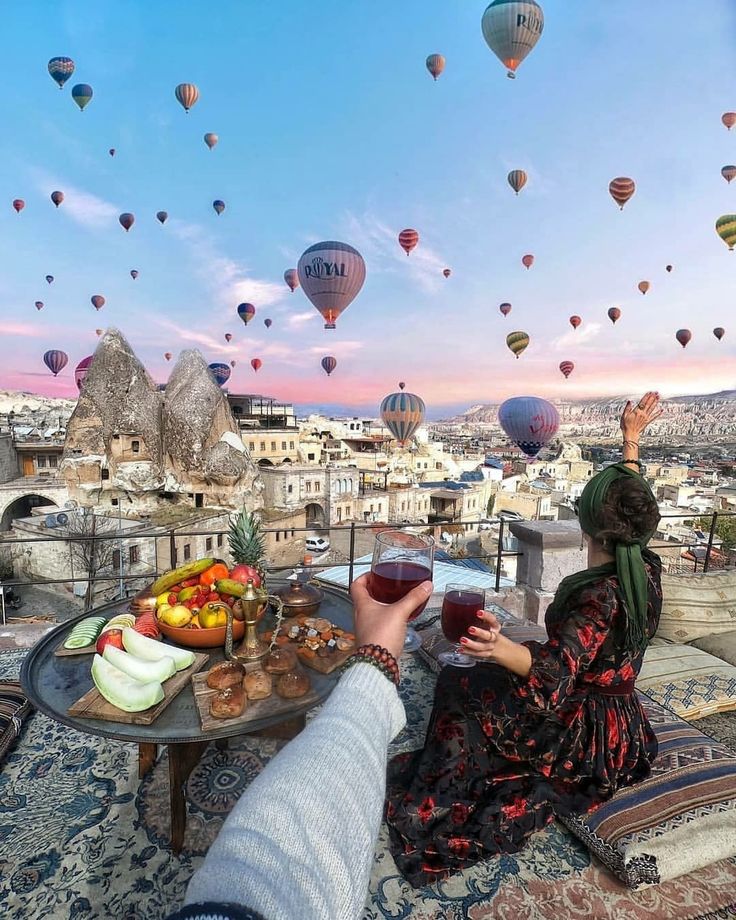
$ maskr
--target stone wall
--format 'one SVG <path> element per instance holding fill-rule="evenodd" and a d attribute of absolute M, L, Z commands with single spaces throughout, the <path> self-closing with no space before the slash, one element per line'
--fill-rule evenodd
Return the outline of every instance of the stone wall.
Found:
<path fill-rule="evenodd" d="M 14 446 L 11 434 L 7 432 L 0 432 L 0 483 L 8 482 L 16 478 L 20 475 L 18 456 Z"/>

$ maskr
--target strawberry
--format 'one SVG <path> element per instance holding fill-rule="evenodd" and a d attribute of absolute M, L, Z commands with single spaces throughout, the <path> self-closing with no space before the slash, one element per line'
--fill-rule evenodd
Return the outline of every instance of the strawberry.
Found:
<path fill-rule="evenodd" d="M 208 594 L 206 598 L 207 602 L 215 602 L 220 600 L 220 595 L 216 592 L 213 591 Z"/>
<path fill-rule="evenodd" d="M 170 606 L 174 606 L 177 605 L 178 601 L 177 594 L 173 592 L 171 592 L 168 596 L 168 602 Z"/>
<path fill-rule="evenodd" d="M 177 594 L 183 589 L 183 585 L 176 585 L 170 589 L 171 593 Z"/>

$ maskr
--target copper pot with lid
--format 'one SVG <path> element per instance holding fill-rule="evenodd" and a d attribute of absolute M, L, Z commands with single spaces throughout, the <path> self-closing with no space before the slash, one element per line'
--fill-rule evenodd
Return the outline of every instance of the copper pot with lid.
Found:
<path fill-rule="evenodd" d="M 300 615 L 309 616 L 315 615 L 324 597 L 322 590 L 315 585 L 305 580 L 297 580 L 274 590 L 273 594 L 281 599 L 283 606 L 283 616 L 292 617 Z"/>

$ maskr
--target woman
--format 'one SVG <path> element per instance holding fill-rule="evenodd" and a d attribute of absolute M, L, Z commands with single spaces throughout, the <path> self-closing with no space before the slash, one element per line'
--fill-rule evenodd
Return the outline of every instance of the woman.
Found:
<path fill-rule="evenodd" d="M 415 886 L 430 883 L 491 856 L 518 851 L 532 833 L 546 826 L 556 814 L 586 812 L 610 797 L 618 788 L 644 779 L 657 752 L 656 739 L 633 689 L 647 643 L 657 628 L 661 609 L 660 560 L 645 548 L 660 518 L 653 494 L 639 472 L 638 446 L 641 433 L 659 413 L 657 393 L 647 393 L 635 408 L 628 402 L 622 415 L 623 461 L 601 472 L 586 485 L 579 502 L 579 518 L 588 546 L 588 569 L 563 580 L 546 615 L 548 641 L 516 643 L 503 635 L 494 614 L 479 611 L 479 622 L 462 641 L 465 651 L 483 662 L 467 672 L 447 667 L 440 674 L 424 749 L 395 758 L 389 766 L 387 812 L 392 851 L 400 871 Z"/>

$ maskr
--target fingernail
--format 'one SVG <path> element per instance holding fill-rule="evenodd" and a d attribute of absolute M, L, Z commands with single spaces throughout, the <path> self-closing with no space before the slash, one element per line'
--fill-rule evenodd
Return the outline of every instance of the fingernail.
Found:
<path fill-rule="evenodd" d="M 433 584 L 430 580 L 429 582 L 424 582 L 421 586 L 425 594 L 431 595 L 433 588 Z"/>
<path fill-rule="evenodd" d="M 460 638 L 460 643 L 463 644 L 467 644 L 469 640 L 465 637 L 464 636 Z"/>
<path fill-rule="evenodd" d="M 478 610 L 476 614 L 477 617 L 481 619 L 483 619 L 484 613 L 482 610 Z"/>
<path fill-rule="evenodd" d="M 477 631 L 475 627 L 472 626 L 467 630 L 471 633 L 476 633 Z"/>

